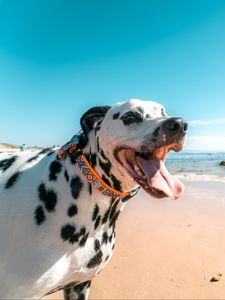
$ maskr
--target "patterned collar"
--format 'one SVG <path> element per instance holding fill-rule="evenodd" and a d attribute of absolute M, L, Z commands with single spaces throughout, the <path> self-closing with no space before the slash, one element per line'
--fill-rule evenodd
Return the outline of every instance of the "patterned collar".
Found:
<path fill-rule="evenodd" d="M 98 190 L 104 195 L 117 200 L 122 200 L 120 201 L 125 202 L 136 194 L 140 188 L 140 187 L 130 192 L 122 192 L 115 189 L 106 184 L 100 176 L 92 167 L 85 156 L 79 148 L 79 141 L 81 136 L 83 132 L 80 130 L 78 133 L 73 136 L 71 140 L 61 147 L 58 151 L 58 156 L 61 160 L 65 159 L 65 158 L 68 153 L 71 155 L 77 153 L 76 158 L 77 163 L 80 170 L 87 180 L 94 188 Z"/>

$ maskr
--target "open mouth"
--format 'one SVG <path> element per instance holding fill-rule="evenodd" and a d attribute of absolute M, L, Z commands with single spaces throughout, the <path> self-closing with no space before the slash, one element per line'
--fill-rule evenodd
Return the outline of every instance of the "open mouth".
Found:
<path fill-rule="evenodd" d="M 115 152 L 115 156 L 127 171 L 132 178 L 148 193 L 157 198 L 169 197 L 175 200 L 179 198 L 183 192 L 184 188 L 183 183 L 179 181 L 176 177 L 170 174 L 166 168 L 165 165 L 166 158 L 170 150 L 173 150 L 177 152 L 182 150 L 182 146 L 176 143 L 161 147 L 145 153 L 138 152 L 134 149 L 126 147 L 121 147 L 117 148 Z"/>

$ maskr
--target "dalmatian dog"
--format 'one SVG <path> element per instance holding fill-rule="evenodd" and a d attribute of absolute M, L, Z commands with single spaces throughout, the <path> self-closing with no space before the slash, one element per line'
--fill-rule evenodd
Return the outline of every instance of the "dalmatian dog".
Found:
<path fill-rule="evenodd" d="M 115 244 L 115 223 L 126 202 L 132 196 L 119 200 L 111 198 L 102 193 L 89 183 L 78 167 L 77 162 L 77 153 L 68 154 L 63 160 L 59 159 L 57 152 L 50 149 L 44 149 L 38 153 L 26 152 L 12 154 L 0 153 L 0 297 L 6 299 L 24 298 L 37 299 L 59 290 L 63 290 L 65 299 L 87 299 L 92 279 L 106 266 L 112 256 Z M 187 128 L 187 124 L 183 119 L 167 115 L 163 106 L 155 102 L 133 99 L 127 102 L 119 103 L 113 106 L 93 107 L 82 116 L 80 121 L 83 132 L 79 144 L 79 148 L 86 157 L 92 167 L 99 175 L 105 183 L 120 192 L 129 192 L 141 187 L 150 195 L 157 198 L 168 197 L 175 199 L 179 198 L 183 191 L 183 185 L 179 180 L 169 173 L 165 166 L 165 162 L 167 155 L 170 150 L 178 151 L 182 150 Z"/>

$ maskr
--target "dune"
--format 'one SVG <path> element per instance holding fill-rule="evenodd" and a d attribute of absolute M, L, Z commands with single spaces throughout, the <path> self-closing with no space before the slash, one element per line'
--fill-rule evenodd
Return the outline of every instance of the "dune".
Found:
<path fill-rule="evenodd" d="M 10 152 L 19 151 L 20 147 L 17 145 L 10 144 L 4 143 L 0 143 L 0 151 L 6 152 Z"/>

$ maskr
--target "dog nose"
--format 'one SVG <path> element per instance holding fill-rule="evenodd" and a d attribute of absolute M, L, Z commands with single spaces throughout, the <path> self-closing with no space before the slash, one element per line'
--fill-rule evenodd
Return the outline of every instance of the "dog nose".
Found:
<path fill-rule="evenodd" d="M 171 135 L 180 134 L 185 134 L 188 128 L 188 124 L 184 119 L 175 117 L 174 117 L 167 119 L 163 124 L 163 128 L 165 132 Z"/>

